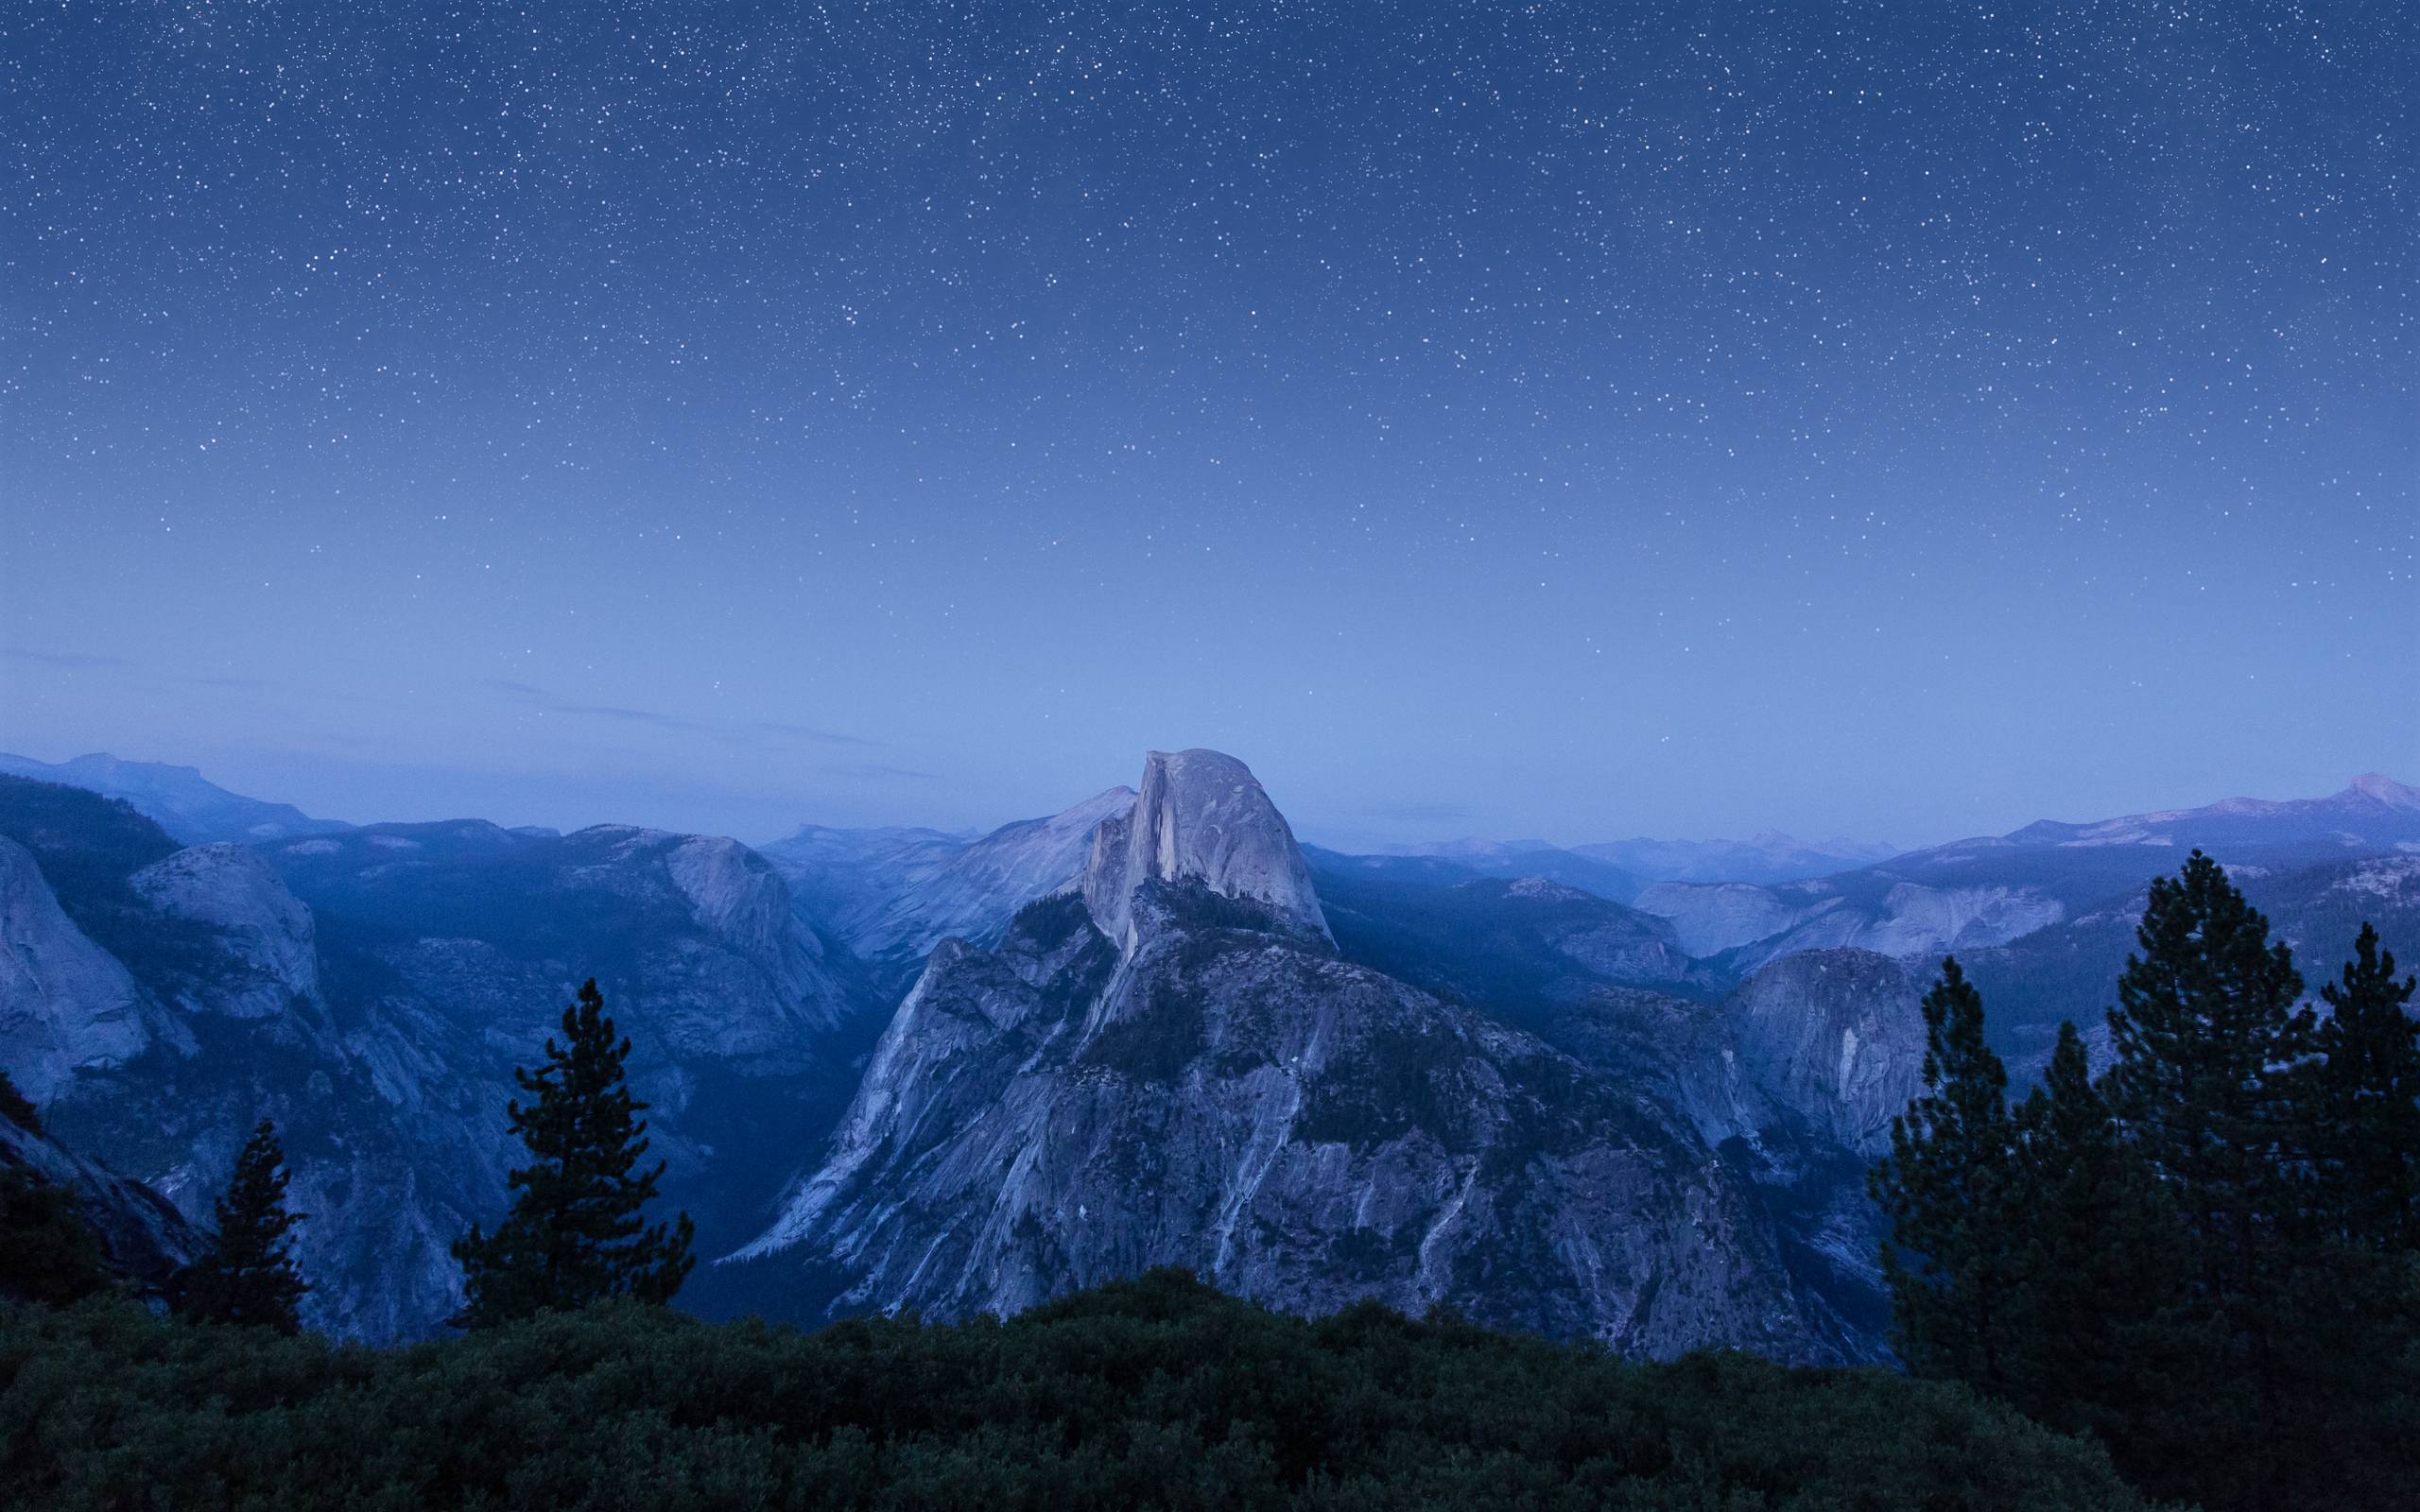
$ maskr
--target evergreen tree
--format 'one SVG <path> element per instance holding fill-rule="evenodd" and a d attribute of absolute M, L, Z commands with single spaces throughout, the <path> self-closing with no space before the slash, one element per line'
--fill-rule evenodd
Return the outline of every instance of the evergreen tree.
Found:
<path fill-rule="evenodd" d="M 2314 1128 L 2314 1158 L 2323 1222 L 2331 1233 L 2354 1244 L 2398 1255 L 2420 1250 L 2420 1024 L 2407 1011 L 2416 982 L 2410 976 L 2397 983 L 2393 954 L 2381 952 L 2376 929 L 2364 922 L 2340 983 L 2324 986 L 2321 993 L 2330 1011 L 2314 1031 L 2311 1043 L 2319 1057 L 2308 1064 L 2308 1109 Z"/>
<path fill-rule="evenodd" d="M 2207 1439 L 2204 1403 L 2174 1389 L 2206 1349 L 2206 1338 L 2193 1333 L 2181 1308 L 2181 1238 L 2172 1201 L 2145 1161 L 2124 1140 L 2113 1112 L 2090 1074 L 2083 1039 L 2071 1022 L 2063 1023 L 2044 1079 L 2015 1110 L 2017 1155 L 2011 1206 L 2020 1226 L 2014 1360 L 2010 1368 L 2009 1397 L 2028 1416 L 2063 1431 L 2094 1433 L 2131 1474 L 2174 1463 Z"/>
<path fill-rule="evenodd" d="M 1954 958 L 1944 959 L 1941 977 L 1921 1002 L 1927 1044 L 1922 1073 L 1926 1090 L 1892 1125 L 1891 1152 L 1871 1172 L 1869 1188 L 1892 1225 L 1880 1260 L 1893 1303 L 1894 1343 L 1910 1368 L 1920 1373 L 1954 1377 L 1998 1394 L 2006 1389 L 2014 1355 L 2014 1216 L 2010 1210 L 2013 1143 L 2003 1064 L 1984 1041 L 1982 1000 Z"/>
<path fill-rule="evenodd" d="M 215 1205 L 216 1238 L 208 1250 L 171 1280 L 170 1300 L 173 1311 L 193 1320 L 268 1327 L 290 1336 L 300 1331 L 299 1301 L 308 1289 L 293 1262 L 289 1233 L 302 1217 L 285 1211 L 285 1198 L 289 1177 L 273 1124 L 263 1118 L 239 1155 L 228 1191 Z"/>
<path fill-rule="evenodd" d="M 451 1249 L 465 1270 L 466 1303 L 453 1320 L 458 1327 L 483 1327 L 551 1309 L 574 1309 L 607 1296 L 629 1295 L 652 1302 L 668 1301 L 691 1269 L 693 1225 L 684 1212 L 668 1234 L 664 1225 L 647 1226 L 641 1211 L 654 1197 L 664 1163 L 632 1175 L 648 1145 L 638 1103 L 625 1086 L 624 1066 L 631 1043 L 616 1035 L 593 978 L 562 1018 L 562 1042 L 547 1039 L 544 1065 L 535 1072 L 516 1067 L 516 1083 L 534 1102 L 509 1104 L 510 1123 L 533 1158 L 529 1165 L 510 1172 L 509 1186 L 517 1194 L 509 1215 L 492 1235 L 475 1227 Z"/>
<path fill-rule="evenodd" d="M 2291 1453 L 2285 1426 L 2290 1400 L 2298 1265 L 2308 1249 L 2306 1152 L 2313 1138 L 2296 1063 L 2309 1045 L 2311 1016 L 2294 1007 L 2303 986 L 2286 945 L 2270 943 L 2266 918 L 2249 905 L 2217 863 L 2196 850 L 2175 879 L 2154 879 L 2136 936 L 2142 954 L 2129 956 L 2108 1021 L 2117 1057 L 2103 1090 L 2132 1146 L 2163 1180 L 2179 1214 L 2187 1297 L 2184 1319 L 2211 1345 L 2185 1389 L 2204 1410 L 2234 1421 L 2221 1436 L 2234 1447 L 2235 1505 L 2276 1505 Z"/>
<path fill-rule="evenodd" d="M 2155 879 L 2136 936 L 2143 954 L 2129 956 L 2118 984 L 2118 1005 L 2107 1015 L 2117 1058 L 2108 1074 L 2108 1099 L 2135 1146 L 2172 1186 L 2195 1252 L 2189 1259 L 2210 1305 L 2229 1309 L 2244 1300 L 2262 1261 L 2273 1253 L 2295 1197 L 2287 1183 L 2309 1139 L 2292 1066 L 2308 1046 L 2310 1017 L 2294 1009 L 2303 984 L 2286 945 L 2269 943 L 2267 919 L 2248 904 L 2219 865 L 2196 850 L 2176 880 Z"/>

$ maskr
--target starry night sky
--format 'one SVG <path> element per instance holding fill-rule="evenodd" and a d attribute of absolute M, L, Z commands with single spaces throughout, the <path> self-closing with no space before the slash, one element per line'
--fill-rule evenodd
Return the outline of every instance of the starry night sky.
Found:
<path fill-rule="evenodd" d="M 220 782 L 340 816 L 645 821 L 764 837 L 800 821 L 994 823 L 1133 779 L 1144 747 L 1211 744 L 1246 758 L 1305 829 L 1376 836 L 1850 832 L 1905 843 L 2221 797 L 2324 793 L 2368 766 L 2420 777 L 2415 25 L 2403 3 L 1425 5 L 20 5 L 0 23 L 8 177 L 0 198 L 1 747 L 54 761 L 88 748 L 199 765 Z"/>

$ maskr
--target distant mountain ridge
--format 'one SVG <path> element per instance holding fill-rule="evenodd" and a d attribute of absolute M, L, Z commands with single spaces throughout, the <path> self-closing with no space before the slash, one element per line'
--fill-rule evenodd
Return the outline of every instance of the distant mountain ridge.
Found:
<path fill-rule="evenodd" d="M 1812 842 L 1770 830 L 1744 841 L 1722 839 L 1696 841 L 1638 838 L 1572 847 L 1576 853 L 1619 867 L 1648 881 L 1732 881 L 1773 883 L 1826 874 L 1889 859 L 1900 851 L 1893 845 L 1839 837 Z"/>
<path fill-rule="evenodd" d="M 2304 868 L 2359 855 L 2420 853 L 2420 791 L 2376 774 L 2363 774 L 2337 794 L 2309 800 L 2231 799 L 2199 808 L 2163 811 L 2086 823 L 2041 820 L 2001 836 L 1973 838 L 1911 851 L 1863 868 L 1776 885 L 1662 883 L 1639 894 L 1634 906 L 1671 920 L 1684 949 L 1743 971 L 1800 950 L 1854 947 L 1907 958 L 2002 946 L 2103 903 L 2134 895 L 2151 875 L 2173 869 L 2196 847 L 2248 876 Z"/>
<path fill-rule="evenodd" d="M 1026 902 L 1076 886 L 1083 872 L 1098 825 L 1131 807 L 1136 791 L 1121 785 L 1048 816 L 1014 821 L 972 839 L 926 829 L 838 830 L 812 825 L 758 849 L 787 879 L 803 916 L 863 958 L 878 974 L 903 988 L 936 945 L 948 936 L 988 942 Z"/>
<path fill-rule="evenodd" d="M 341 821 L 316 819 L 290 804 L 267 801 L 236 794 L 205 780 L 196 767 L 126 761 L 106 753 L 89 753 L 63 763 L 50 764 L 13 754 L 0 752 L 0 773 L 77 787 L 124 800 L 158 823 L 173 837 L 188 845 L 219 842 L 251 843 L 347 830 L 354 827 Z"/>

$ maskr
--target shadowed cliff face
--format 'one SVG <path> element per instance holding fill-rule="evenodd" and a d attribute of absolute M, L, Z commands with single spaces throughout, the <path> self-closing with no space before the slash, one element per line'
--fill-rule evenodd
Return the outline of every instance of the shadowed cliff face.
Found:
<path fill-rule="evenodd" d="M 0 1171 L 30 1181 L 31 1185 L 64 1190 L 98 1242 L 103 1269 L 143 1296 L 162 1296 L 173 1273 L 199 1254 L 207 1239 L 159 1194 L 60 1143 L 46 1132 L 30 1129 L 0 1115 Z M 0 1274 L 0 1297 L 11 1295 L 11 1277 Z"/>
<path fill-rule="evenodd" d="M 887 1031 L 826 1161 L 794 1188 L 776 1222 L 727 1263 L 789 1277 L 833 1310 L 913 1308 L 940 1315 L 1012 1311 L 1067 1290 L 1170 1263 L 1274 1305 L 1321 1313 L 1366 1297 L 1412 1310 L 1447 1302 L 1476 1318 L 1662 1355 L 1722 1342 L 1798 1360 L 1858 1357 L 1870 1349 L 1792 1280 L 1764 1203 L 1674 1107 L 1642 1087 L 1597 1074 L 1532 1036 L 1336 956 L 1290 833 L 1239 764 L 1203 752 L 1153 758 L 1131 815 L 1102 825 L 1081 894 L 1029 906 L 994 951 L 944 942 Z"/>

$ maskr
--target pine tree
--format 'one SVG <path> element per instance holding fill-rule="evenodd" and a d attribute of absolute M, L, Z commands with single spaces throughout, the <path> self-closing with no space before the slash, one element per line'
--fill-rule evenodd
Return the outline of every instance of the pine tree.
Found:
<path fill-rule="evenodd" d="M 453 1320 L 458 1327 L 483 1327 L 551 1309 L 573 1309 L 605 1297 L 626 1295 L 659 1303 L 670 1299 L 693 1266 L 691 1219 L 683 1212 L 672 1229 L 645 1224 L 641 1211 L 655 1195 L 664 1162 L 632 1175 L 648 1145 L 638 1103 L 625 1086 L 624 1066 L 631 1043 L 616 1035 L 593 978 L 562 1018 L 562 1042 L 547 1039 L 546 1063 L 535 1072 L 516 1067 L 516 1083 L 535 1102 L 509 1104 L 510 1125 L 532 1156 L 531 1164 L 510 1172 L 509 1185 L 517 1194 L 508 1217 L 492 1235 L 475 1227 L 451 1249 L 465 1270 L 466 1303 Z"/>
<path fill-rule="evenodd" d="M 2236 1505 L 2275 1505 L 2290 1455 L 2285 1419 L 2293 1408 L 2289 1358 L 2302 1282 L 2296 1272 L 2308 1246 L 2306 1152 L 2312 1138 L 2296 1062 L 2308 1050 L 2312 1018 L 2295 1007 L 2303 984 L 2286 946 L 2269 942 L 2267 919 L 2249 905 L 2217 863 L 2196 850 L 2176 879 L 2155 879 L 2136 935 L 2142 954 L 2129 956 L 2108 1021 L 2117 1057 L 2103 1089 L 2131 1145 L 2163 1180 L 2179 1214 L 2187 1297 L 2183 1319 L 2211 1345 L 2186 1389 L 2209 1411 L 2235 1422 L 2221 1436 L 2239 1446 Z"/>
<path fill-rule="evenodd" d="M 171 1280 L 170 1300 L 173 1311 L 192 1320 L 268 1327 L 289 1335 L 300 1331 L 299 1301 L 308 1288 L 293 1262 L 289 1233 L 303 1218 L 287 1211 L 284 1202 L 289 1177 L 273 1124 L 263 1118 L 239 1155 L 228 1192 L 215 1203 L 216 1237 L 208 1250 Z"/>
<path fill-rule="evenodd" d="M 2197 1401 L 2171 1389 L 2206 1348 L 2190 1331 L 2181 1311 L 2181 1236 L 2169 1194 L 2122 1136 L 2114 1114 L 2090 1075 L 2083 1040 L 2071 1022 L 2063 1023 L 2045 1077 L 2014 1113 L 2018 1154 L 2011 1205 L 2020 1226 L 2014 1360 L 2010 1368 L 2010 1398 L 2028 1416 L 2065 1432 L 2094 1432 L 2130 1473 L 2174 1462 L 2208 1429 Z"/>
<path fill-rule="evenodd" d="M 1922 1000 L 1927 1047 L 1922 1070 L 1926 1091 L 1892 1123 L 1891 1152 L 1871 1172 L 1869 1188 L 1892 1225 L 1880 1260 L 1893 1298 L 1895 1345 L 1912 1370 L 1967 1381 L 1991 1393 L 2005 1392 L 2014 1357 L 2014 1226 L 2010 1209 L 2013 1141 L 2003 1064 L 1983 1040 L 1983 1002 L 1954 958 L 1945 958 L 1940 979 Z"/>
<path fill-rule="evenodd" d="M 2413 977 L 2396 983 L 2394 956 L 2380 951 L 2377 931 L 2364 922 L 2340 984 L 2325 985 L 2321 994 L 2330 1010 L 2312 1034 L 2317 1057 L 2307 1067 L 2308 1110 L 2314 1128 L 2314 1158 L 2323 1222 L 2335 1236 L 2378 1250 L 2405 1255 L 2420 1249 L 2420 1025 L 2406 1009 L 2416 989 Z"/>
<path fill-rule="evenodd" d="M 2293 1194 L 2281 1189 L 2308 1140 L 2292 1066 L 2308 1046 L 2310 1017 L 2294 1009 L 2303 984 L 2286 945 L 2269 943 L 2267 919 L 2246 902 L 2218 864 L 2196 850 L 2176 880 L 2155 879 L 2136 936 L 2143 954 L 2129 956 L 2118 984 L 2118 1005 L 2107 1015 L 2117 1059 L 2108 1075 L 2108 1099 L 2134 1144 L 2173 1188 L 2196 1248 L 2197 1279 L 2215 1306 L 2234 1306 L 2273 1242 Z"/>

